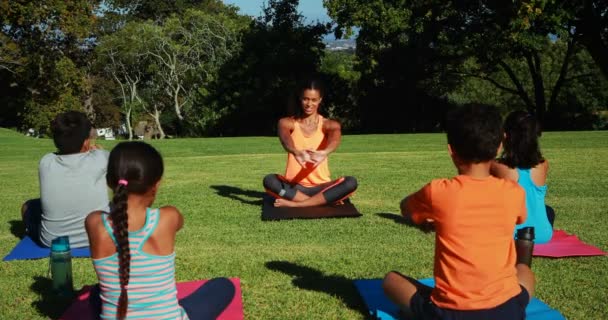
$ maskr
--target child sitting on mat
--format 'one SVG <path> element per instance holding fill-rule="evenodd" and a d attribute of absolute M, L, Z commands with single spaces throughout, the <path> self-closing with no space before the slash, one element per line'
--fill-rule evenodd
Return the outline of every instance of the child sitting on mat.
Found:
<path fill-rule="evenodd" d="M 505 134 L 503 141 L 504 150 L 500 158 L 493 162 L 491 172 L 494 176 L 515 181 L 526 191 L 527 218 L 523 224 L 518 225 L 517 229 L 528 227 L 534 227 L 535 235 L 534 243 L 546 243 L 551 240 L 553 233 L 553 223 L 555 216 L 554 210 L 550 207 L 545 205 L 545 197 L 547 189 L 546 180 L 549 167 L 548 161 L 544 159 L 540 150 L 538 139 L 541 133 L 539 126 L 534 116 L 524 111 L 514 111 L 507 116 L 504 125 Z"/>
<path fill-rule="evenodd" d="M 61 236 L 69 236 L 71 247 L 84 247 L 88 245 L 86 233 L 84 226 L 84 220 L 89 213 L 96 210 L 108 210 L 109 202 L 105 180 L 107 166 L 108 152 L 95 147 L 91 134 L 94 132 L 91 123 L 84 113 L 75 111 L 70 111 L 58 115 L 51 123 L 52 137 L 58 152 L 47 154 L 39 161 L 40 199 L 29 200 L 22 206 L 22 217 L 26 228 L 26 232 L 35 242 L 48 247 L 55 238 Z"/>
<path fill-rule="evenodd" d="M 167 206 L 156 209 L 150 207 L 155 200 L 164 168 L 161 156 L 154 148 L 144 142 L 124 142 L 117 145 L 110 153 L 107 174 L 107 184 L 114 192 L 111 212 L 95 211 L 86 218 L 86 228 L 89 239 L 92 260 L 99 280 L 99 293 L 91 295 L 91 301 L 104 319 L 123 319 L 127 318 L 150 319 L 214 319 L 230 304 L 235 292 L 234 285 L 228 279 L 220 278 L 209 281 L 199 289 L 187 297 L 178 301 L 177 297 L 175 277 L 175 235 L 183 227 L 183 217 L 175 207 Z"/>
<path fill-rule="evenodd" d="M 288 155 L 285 175 L 269 174 L 263 179 L 263 184 L 267 192 L 276 198 L 274 205 L 278 207 L 305 207 L 318 206 L 338 202 L 350 196 L 357 189 L 357 182 L 355 178 L 350 176 L 342 177 L 336 180 L 331 180 L 327 157 L 331 153 L 336 150 L 341 140 L 341 126 L 337 121 L 324 118 L 319 112 L 323 98 L 323 87 L 319 80 L 311 78 L 301 84 L 295 104 L 299 106 L 295 116 L 280 119 L 278 125 L 278 134 L 281 142 Z"/>
<path fill-rule="evenodd" d="M 532 270 L 525 264 L 516 264 L 517 255 L 513 235 L 516 224 L 524 221 L 526 217 L 525 196 L 523 189 L 513 181 L 496 178 L 490 175 L 490 167 L 499 150 L 503 134 L 500 115 L 494 107 L 479 105 L 468 105 L 449 113 L 446 127 L 449 153 L 459 174 L 451 179 L 435 179 L 417 192 L 405 198 L 401 204 L 402 214 L 417 224 L 432 223 L 436 231 L 434 274 L 436 288 L 431 288 L 397 272 L 388 273 L 383 282 L 384 291 L 390 299 L 401 307 L 404 312 L 410 312 L 418 319 L 484 319 L 505 320 L 524 319 L 526 307 L 534 293 L 535 279 Z"/>

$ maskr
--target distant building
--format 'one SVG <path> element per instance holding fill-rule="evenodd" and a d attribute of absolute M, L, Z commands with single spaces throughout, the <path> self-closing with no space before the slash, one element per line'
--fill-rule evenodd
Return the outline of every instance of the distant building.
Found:
<path fill-rule="evenodd" d="M 336 51 L 353 50 L 353 52 L 356 48 L 356 40 L 354 39 L 341 39 L 337 40 L 326 40 L 324 41 L 326 45 L 326 49 L 330 51 Z"/>

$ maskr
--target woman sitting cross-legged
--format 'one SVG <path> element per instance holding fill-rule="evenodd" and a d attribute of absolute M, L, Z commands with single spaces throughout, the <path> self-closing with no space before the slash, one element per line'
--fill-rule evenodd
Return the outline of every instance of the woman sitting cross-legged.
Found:
<path fill-rule="evenodd" d="M 336 180 L 331 180 L 327 156 L 337 149 L 341 139 L 341 127 L 337 121 L 324 118 L 319 112 L 323 97 L 323 90 L 319 80 L 309 80 L 301 86 L 297 98 L 297 110 L 295 116 L 279 119 L 278 134 L 283 147 L 288 153 L 286 172 L 284 176 L 273 174 L 267 175 L 262 182 L 267 192 L 276 198 L 274 205 L 278 207 L 304 207 L 317 206 L 339 202 L 350 196 L 357 189 L 357 182 L 355 178 L 350 176 L 342 177 Z"/>

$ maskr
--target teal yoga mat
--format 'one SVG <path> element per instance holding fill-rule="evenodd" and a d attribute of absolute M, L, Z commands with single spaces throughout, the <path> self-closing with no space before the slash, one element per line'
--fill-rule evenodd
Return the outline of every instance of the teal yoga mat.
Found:
<path fill-rule="evenodd" d="M 367 308 L 372 319 L 389 320 L 395 320 L 399 319 L 399 310 L 398 306 L 392 303 L 385 295 L 382 288 L 382 280 L 378 279 L 368 279 L 366 280 L 355 280 L 354 284 L 357 290 L 364 301 Z M 533 297 L 526 309 L 526 320 L 566 320 L 559 311 L 553 309 L 543 302 Z M 418 280 L 422 283 L 429 286 L 435 286 L 432 278 Z"/>

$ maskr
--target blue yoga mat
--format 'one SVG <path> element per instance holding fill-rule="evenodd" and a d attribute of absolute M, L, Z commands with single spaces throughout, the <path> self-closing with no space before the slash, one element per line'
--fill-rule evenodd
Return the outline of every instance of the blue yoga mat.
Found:
<path fill-rule="evenodd" d="M 50 254 L 50 248 L 40 246 L 33 241 L 29 236 L 25 236 L 15 247 L 8 255 L 3 258 L 3 261 L 35 259 L 48 258 Z M 72 248 L 71 253 L 72 257 L 90 257 L 90 251 L 88 246 L 83 248 Z"/>
<path fill-rule="evenodd" d="M 392 303 L 385 295 L 382 288 L 382 280 L 378 279 L 372 279 L 370 280 L 355 280 L 354 284 L 363 299 L 372 318 L 383 320 L 395 320 L 399 319 L 399 310 L 398 306 Z M 526 309 L 526 319 L 531 320 L 566 320 L 557 310 L 553 309 L 543 302 L 533 297 Z M 418 280 L 422 283 L 429 286 L 435 286 L 432 278 Z"/>

